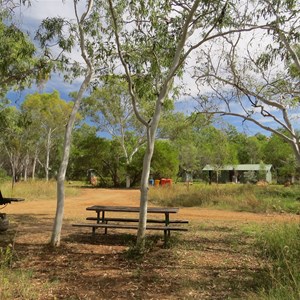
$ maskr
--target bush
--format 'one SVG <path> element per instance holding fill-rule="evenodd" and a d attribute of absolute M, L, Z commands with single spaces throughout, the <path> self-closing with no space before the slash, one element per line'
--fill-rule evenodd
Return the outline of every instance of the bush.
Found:
<path fill-rule="evenodd" d="M 8 176 L 6 171 L 5 170 L 0 168 L 0 181 L 2 182 L 8 180 L 9 180 L 9 176 Z"/>

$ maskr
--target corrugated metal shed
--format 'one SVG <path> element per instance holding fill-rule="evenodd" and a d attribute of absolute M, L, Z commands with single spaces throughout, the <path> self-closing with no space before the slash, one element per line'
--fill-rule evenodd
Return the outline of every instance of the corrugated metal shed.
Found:
<path fill-rule="evenodd" d="M 240 171 L 258 171 L 262 170 L 262 168 L 266 171 L 270 171 L 272 167 L 272 165 L 268 164 L 261 164 L 263 165 L 257 164 L 239 164 L 237 165 L 225 165 L 221 167 L 217 168 L 211 165 L 206 165 L 203 169 L 203 171 L 212 171 L 217 170 L 222 171 L 229 171 L 233 170 Z"/>

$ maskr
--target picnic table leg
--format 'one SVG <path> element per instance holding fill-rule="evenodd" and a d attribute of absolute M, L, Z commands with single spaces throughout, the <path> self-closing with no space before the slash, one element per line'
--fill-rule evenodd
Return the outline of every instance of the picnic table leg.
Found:
<path fill-rule="evenodd" d="M 170 238 L 170 230 L 164 230 L 164 247 L 167 247 L 169 236 Z M 170 223 L 169 215 L 170 214 L 166 212 L 165 215 L 165 226 L 168 227 Z"/>
<path fill-rule="evenodd" d="M 97 225 L 99 223 L 100 217 L 100 213 L 101 212 L 97 211 Z M 92 227 L 92 232 L 94 236 L 96 229 L 96 227 Z"/>
<path fill-rule="evenodd" d="M 105 212 L 103 209 L 102 214 L 102 223 L 106 223 L 107 225 L 107 221 L 105 221 Z M 107 234 L 107 228 L 106 226 L 104 234 Z"/>
<path fill-rule="evenodd" d="M 164 246 L 166 249 L 168 242 L 168 235 L 167 230 L 164 230 Z"/>
<path fill-rule="evenodd" d="M 168 226 L 169 226 L 170 222 L 169 213 L 165 213 L 165 225 Z M 168 236 L 169 238 L 170 236 L 170 230 L 167 230 Z"/>

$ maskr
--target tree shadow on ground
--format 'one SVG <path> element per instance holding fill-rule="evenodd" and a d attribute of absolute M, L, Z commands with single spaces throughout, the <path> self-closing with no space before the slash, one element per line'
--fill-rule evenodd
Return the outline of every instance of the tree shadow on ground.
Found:
<path fill-rule="evenodd" d="M 129 256 L 128 251 L 136 241 L 136 235 L 110 230 L 107 236 L 99 231 L 93 237 L 91 231 L 77 230 L 72 228 L 70 219 L 64 226 L 64 231 L 59 248 L 50 247 L 45 241 L 54 220 L 45 215 L 12 215 L 13 222 L 17 223 L 16 228 L 9 229 L 8 233 L 12 238 L 15 231 L 23 224 L 22 231 L 18 236 L 15 245 L 15 249 L 18 259 L 15 263 L 14 268 L 22 270 L 31 270 L 34 275 L 32 279 L 32 284 L 38 287 L 43 283 L 50 286 L 52 299 L 192 299 L 209 299 L 214 300 L 233 299 L 243 299 L 246 292 L 255 292 L 262 284 L 265 275 L 263 266 L 249 249 L 243 248 L 248 242 L 246 237 L 233 227 L 215 226 L 193 227 L 189 232 L 172 234 L 169 248 L 161 247 L 163 243 L 163 236 L 148 234 L 147 238 L 150 246 L 142 258 L 134 255 Z"/>

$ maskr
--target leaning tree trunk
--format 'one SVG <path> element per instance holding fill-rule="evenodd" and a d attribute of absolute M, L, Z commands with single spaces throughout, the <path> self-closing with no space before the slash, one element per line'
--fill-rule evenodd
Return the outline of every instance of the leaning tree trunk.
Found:
<path fill-rule="evenodd" d="M 141 250 L 142 252 L 145 246 L 145 236 L 147 220 L 148 195 L 148 186 L 150 171 L 151 163 L 152 155 L 153 157 L 154 145 L 155 139 L 148 138 L 148 142 L 146 150 L 143 161 L 143 166 L 141 182 L 140 206 L 139 223 L 137 237 L 137 245 L 136 243 L 137 249 Z M 150 138 L 150 131 L 148 127 L 147 132 L 148 130 L 148 135 Z"/>
<path fill-rule="evenodd" d="M 145 236 L 147 217 L 148 184 L 150 172 L 150 166 L 153 153 L 156 133 L 161 114 L 162 107 L 165 99 L 173 83 L 173 80 L 180 66 L 185 61 L 182 57 L 183 52 L 182 52 L 190 33 L 189 29 L 195 13 L 201 0 L 195 0 L 187 16 L 183 27 L 181 31 L 181 36 L 178 42 L 172 64 L 162 86 L 156 101 L 154 114 L 149 121 L 144 119 L 139 112 L 137 103 L 138 97 L 134 90 L 134 85 L 129 67 L 124 56 L 119 33 L 117 15 L 113 5 L 112 0 L 109 0 L 109 6 L 112 18 L 112 22 L 114 29 L 114 33 L 119 57 L 124 68 L 128 85 L 129 94 L 131 95 L 133 109 L 137 118 L 147 129 L 147 145 L 146 152 L 144 156 L 141 184 L 140 211 L 140 215 L 137 238 L 137 242 L 136 246 L 140 251 L 145 246 Z M 186 58 L 189 52 L 187 52 L 184 58 Z"/>
<path fill-rule="evenodd" d="M 77 13 L 76 2 L 74 1 L 75 12 L 78 26 L 80 43 L 81 55 L 85 61 L 87 65 L 87 69 L 84 80 L 81 85 L 78 93 L 66 128 L 62 161 L 59 170 L 57 184 L 57 202 L 56 213 L 53 228 L 51 239 L 51 245 L 55 247 L 60 246 L 60 241 L 63 218 L 64 210 L 64 198 L 65 200 L 64 183 L 65 177 L 68 164 L 71 144 L 72 130 L 76 119 L 76 115 L 79 109 L 83 96 L 89 85 L 94 74 L 94 68 L 90 60 L 87 55 L 86 51 L 85 38 L 84 31 L 82 27 L 85 21 L 86 17 L 90 11 L 93 5 L 93 0 L 89 0 L 87 5 L 87 9 L 79 20 Z"/>
<path fill-rule="evenodd" d="M 140 208 L 139 223 L 137 237 L 137 241 L 136 245 L 138 250 L 142 252 L 145 246 L 145 238 L 147 218 L 148 193 L 149 187 L 148 188 L 152 156 L 153 156 L 155 140 L 157 130 L 160 119 L 162 108 L 163 102 L 168 90 L 166 87 L 157 100 L 154 114 L 153 115 L 152 121 L 148 123 L 147 128 L 147 142 L 146 151 L 144 156 L 141 183 Z"/>
<path fill-rule="evenodd" d="M 69 158 L 71 144 L 72 130 L 76 119 L 76 115 L 78 111 L 82 98 L 84 92 L 87 88 L 91 78 L 92 74 L 86 77 L 81 87 L 76 100 L 73 108 L 66 128 L 64 144 L 62 161 L 59 170 L 57 180 L 57 203 L 56 212 L 52 234 L 51 241 L 51 245 L 55 247 L 59 246 L 60 244 L 61 231 L 62 227 L 64 211 L 64 205 L 65 193 L 64 184 Z"/>

